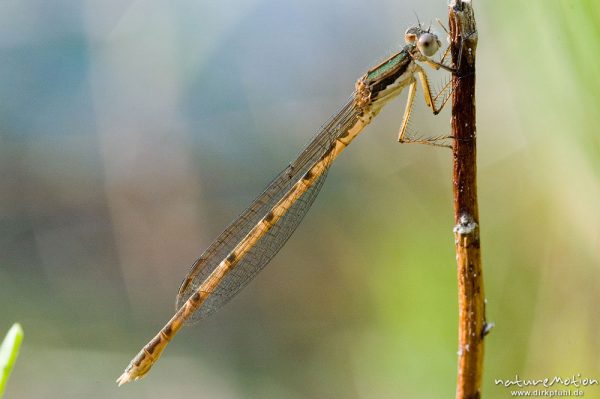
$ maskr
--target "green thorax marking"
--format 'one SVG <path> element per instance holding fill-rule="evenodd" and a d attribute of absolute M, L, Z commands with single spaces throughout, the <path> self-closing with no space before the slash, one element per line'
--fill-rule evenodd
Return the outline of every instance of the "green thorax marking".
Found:
<path fill-rule="evenodd" d="M 367 80 L 370 81 L 374 80 L 394 69 L 400 64 L 404 62 L 408 56 L 408 49 L 405 47 L 403 50 L 378 66 L 374 68 L 367 73 Z"/>

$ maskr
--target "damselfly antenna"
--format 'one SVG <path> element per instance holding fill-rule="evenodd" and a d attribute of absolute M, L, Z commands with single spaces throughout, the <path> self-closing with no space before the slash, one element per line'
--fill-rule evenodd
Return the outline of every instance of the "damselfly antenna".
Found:
<path fill-rule="evenodd" d="M 418 25 L 419 29 L 421 27 L 421 23 L 417 14 L 416 11 L 413 10 L 413 12 L 417 20 Z"/>

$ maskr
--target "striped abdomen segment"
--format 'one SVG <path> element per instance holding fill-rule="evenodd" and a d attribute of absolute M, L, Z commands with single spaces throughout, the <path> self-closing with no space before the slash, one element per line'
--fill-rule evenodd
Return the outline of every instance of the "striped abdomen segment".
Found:
<path fill-rule="evenodd" d="M 179 309 L 165 326 L 138 354 L 130 363 L 117 382 L 121 385 L 131 380 L 135 380 L 144 376 L 158 359 L 168 343 L 189 318 L 215 290 L 223 279 L 261 238 L 266 235 L 275 224 L 283 217 L 299 198 L 317 182 L 327 171 L 332 162 L 343 150 L 364 128 L 369 122 L 373 116 L 367 110 L 362 116 L 356 119 L 353 125 L 331 143 L 330 148 L 292 187 L 283 198 L 276 203 L 272 208 L 222 261 Z"/>

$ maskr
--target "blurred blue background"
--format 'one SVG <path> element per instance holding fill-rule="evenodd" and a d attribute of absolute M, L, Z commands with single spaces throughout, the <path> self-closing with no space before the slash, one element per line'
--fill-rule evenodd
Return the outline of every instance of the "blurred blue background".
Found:
<path fill-rule="evenodd" d="M 0 2 L 0 332 L 17 320 L 25 328 L 25 340 L 5 398 L 186 398 L 347 398 L 450 397 L 454 395 L 457 357 L 457 295 L 452 227 L 451 158 L 449 150 L 395 143 L 406 96 L 390 104 L 334 165 L 318 200 L 297 232 L 261 275 L 220 312 L 198 325 L 183 329 L 145 380 L 118 389 L 114 381 L 132 357 L 172 315 L 177 288 L 192 263 L 221 231 L 295 155 L 352 92 L 356 78 L 402 46 L 403 31 L 417 20 L 447 19 L 446 2 L 362 1 L 59 1 L 22 0 Z M 600 298 L 600 152 L 599 119 L 600 4 L 593 1 L 543 0 L 474 1 L 479 28 L 477 87 L 480 210 L 488 319 L 497 325 L 486 341 L 484 392 L 485 397 L 508 397 L 507 389 L 494 385 L 494 378 L 541 377 L 577 374 L 600 379 L 600 320 L 597 309 Z M 449 112 L 433 118 L 419 97 L 412 123 L 418 134 L 433 136 L 449 132 Z M 586 396 L 597 397 L 600 387 L 591 387 Z"/>

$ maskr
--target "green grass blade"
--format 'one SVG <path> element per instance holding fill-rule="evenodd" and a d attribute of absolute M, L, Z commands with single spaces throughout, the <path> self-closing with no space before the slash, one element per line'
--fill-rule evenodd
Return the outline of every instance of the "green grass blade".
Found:
<path fill-rule="evenodd" d="M 5 386 L 17 357 L 24 333 L 20 323 L 15 323 L 9 330 L 0 347 L 0 397 L 3 397 Z"/>

